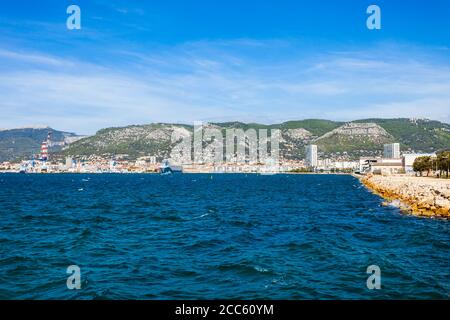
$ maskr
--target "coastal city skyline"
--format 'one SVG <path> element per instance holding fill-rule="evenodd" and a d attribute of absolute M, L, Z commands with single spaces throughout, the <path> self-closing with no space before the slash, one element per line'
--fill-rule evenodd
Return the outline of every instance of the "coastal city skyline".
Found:
<path fill-rule="evenodd" d="M 196 124 L 192 133 L 184 127 L 176 128 L 170 125 L 157 125 L 156 131 L 160 136 L 167 128 L 171 134 L 172 149 L 164 153 L 157 149 L 150 153 L 138 149 L 139 155 L 129 155 L 126 151 L 104 152 L 94 152 L 89 155 L 85 154 L 75 147 L 71 149 L 71 143 L 89 143 L 89 137 L 66 136 L 63 141 L 53 141 L 53 131 L 49 128 L 38 128 L 30 130 L 48 130 L 47 136 L 42 142 L 39 154 L 31 151 L 31 160 L 27 153 L 24 159 L 17 156 L 15 161 L 0 161 L 0 172 L 45 173 L 165 173 L 166 168 L 170 173 L 174 170 L 186 173 L 262 173 L 267 174 L 308 172 L 325 173 L 392 174 L 417 174 L 429 169 L 416 169 L 416 163 L 421 159 L 427 157 L 436 161 L 445 149 L 433 146 L 428 153 L 418 152 L 410 147 L 402 151 L 400 142 L 378 143 L 381 149 L 364 150 L 364 145 L 359 148 L 358 153 L 364 152 L 358 159 L 344 147 L 339 153 L 327 154 L 314 143 L 324 137 L 332 135 L 368 137 L 381 134 L 389 135 L 383 128 L 374 123 L 347 123 L 325 134 L 317 139 L 309 140 L 305 134 L 309 132 L 303 128 L 282 130 L 278 128 L 256 130 L 251 127 L 245 130 L 233 127 L 226 129 L 208 124 Z M 280 141 L 286 142 L 285 138 L 299 134 L 299 129 L 305 139 L 301 144 L 305 146 L 304 156 L 298 154 L 299 150 L 286 155 L 286 149 L 280 153 Z M 425 123 L 430 120 L 410 119 L 410 125 L 414 126 L 421 121 Z M 450 129 L 440 128 L 437 132 L 442 131 L 444 135 Z M 153 142 L 165 144 L 164 139 Z M 131 126 L 123 130 L 131 130 Z M 16 130 L 7 130 L 12 133 Z"/>

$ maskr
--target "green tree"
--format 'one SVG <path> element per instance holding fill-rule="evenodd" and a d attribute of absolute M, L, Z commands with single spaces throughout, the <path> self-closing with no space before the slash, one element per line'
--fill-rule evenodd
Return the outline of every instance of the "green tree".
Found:
<path fill-rule="evenodd" d="M 445 150 L 437 153 L 437 167 L 441 172 L 446 172 L 446 176 L 447 178 L 449 177 L 450 165 L 450 152 L 449 150 Z"/>
<path fill-rule="evenodd" d="M 422 173 L 423 171 L 427 171 L 427 177 L 432 168 L 432 164 L 431 157 L 429 156 L 424 156 L 416 158 L 413 164 L 413 169 L 415 172 L 419 172 L 420 176 L 422 176 Z"/>

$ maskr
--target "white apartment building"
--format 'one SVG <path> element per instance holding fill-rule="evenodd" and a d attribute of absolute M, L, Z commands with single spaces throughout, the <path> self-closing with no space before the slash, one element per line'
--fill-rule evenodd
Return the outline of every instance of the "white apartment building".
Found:
<path fill-rule="evenodd" d="M 383 157 L 386 158 L 392 159 L 396 159 L 400 158 L 400 144 L 398 143 L 393 143 L 389 144 L 385 144 L 384 147 Z"/>
<path fill-rule="evenodd" d="M 421 157 L 428 156 L 432 157 L 436 157 L 436 154 L 434 153 L 429 153 L 425 154 L 403 154 L 403 163 L 404 169 L 406 173 L 410 173 L 414 172 L 413 167 L 414 162 L 416 158 Z"/>
<path fill-rule="evenodd" d="M 317 167 L 318 165 L 317 146 L 318 145 L 309 145 L 305 147 L 306 151 L 306 162 L 307 166 L 312 167 Z"/>

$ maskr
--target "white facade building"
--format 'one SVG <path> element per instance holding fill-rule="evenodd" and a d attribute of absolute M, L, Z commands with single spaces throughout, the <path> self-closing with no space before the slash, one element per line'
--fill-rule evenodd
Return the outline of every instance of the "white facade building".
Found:
<path fill-rule="evenodd" d="M 393 159 L 395 158 L 376 158 L 364 157 L 359 159 L 360 173 L 390 174 L 402 173 L 404 169 L 403 166 L 403 159 L 399 158 Z"/>
<path fill-rule="evenodd" d="M 318 165 L 317 146 L 318 145 L 309 145 L 307 146 L 306 147 L 306 162 L 307 166 L 312 167 L 317 167 Z"/>
<path fill-rule="evenodd" d="M 434 158 L 432 157 L 436 157 L 436 154 L 432 153 L 427 153 L 429 154 L 404 154 L 403 157 L 403 161 L 404 169 L 406 173 L 410 173 L 414 172 L 413 168 L 413 164 L 416 158 L 421 157 L 428 156 Z"/>
<path fill-rule="evenodd" d="M 73 168 L 74 164 L 73 163 L 73 159 L 70 157 L 66 157 L 65 165 L 65 169 L 69 170 L 69 169 Z"/>
<path fill-rule="evenodd" d="M 347 170 L 352 169 L 350 170 L 355 170 L 359 169 L 359 162 L 357 161 L 337 161 L 333 163 L 333 167 L 336 169 L 343 170 Z"/>
<path fill-rule="evenodd" d="M 392 159 L 396 159 L 400 158 L 400 144 L 398 143 L 393 143 L 389 144 L 385 144 L 384 147 L 383 157 L 386 158 Z"/>

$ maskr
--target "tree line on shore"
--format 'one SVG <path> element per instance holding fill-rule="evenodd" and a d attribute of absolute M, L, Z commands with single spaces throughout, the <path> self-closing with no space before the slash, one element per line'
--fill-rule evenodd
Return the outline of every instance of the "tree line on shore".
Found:
<path fill-rule="evenodd" d="M 422 176 L 424 171 L 425 172 L 428 177 L 431 172 L 435 172 L 439 178 L 445 175 L 448 179 L 450 168 L 450 150 L 445 150 L 437 153 L 436 157 L 424 156 L 416 158 L 413 164 L 413 170 Z"/>

